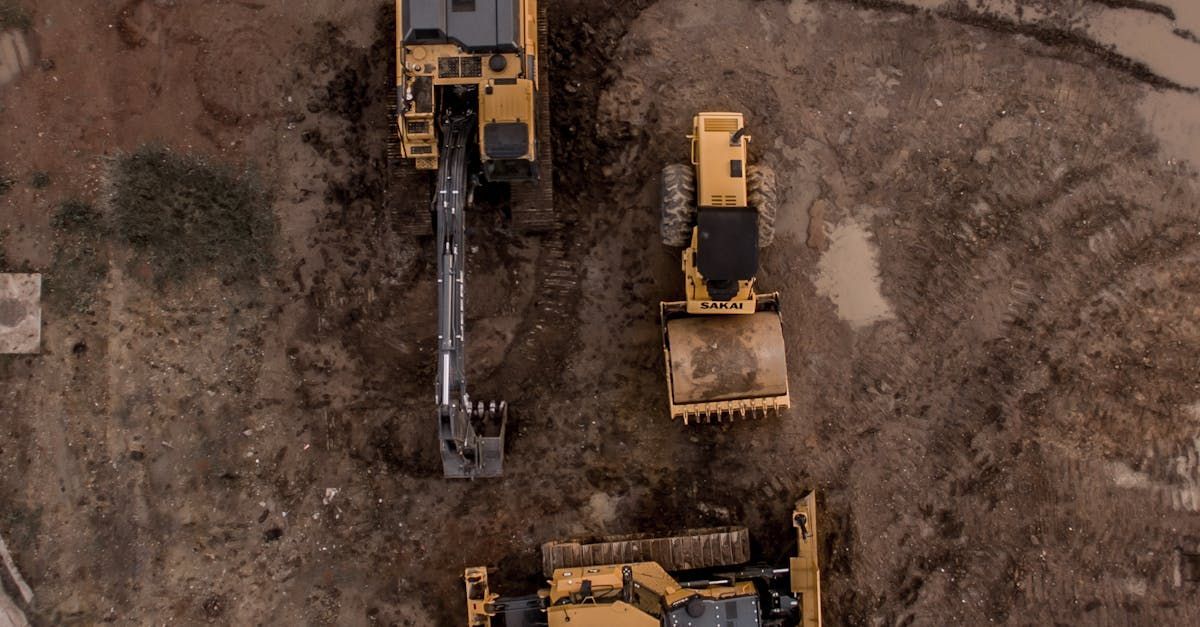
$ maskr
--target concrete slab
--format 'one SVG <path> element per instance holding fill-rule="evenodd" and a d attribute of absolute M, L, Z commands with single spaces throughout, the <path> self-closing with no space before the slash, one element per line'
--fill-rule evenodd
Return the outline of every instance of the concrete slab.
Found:
<path fill-rule="evenodd" d="M 31 51 L 25 34 L 19 30 L 0 31 L 0 87 L 16 79 L 22 72 L 31 68 L 33 64 L 34 57 Z"/>
<path fill-rule="evenodd" d="M 40 352 L 41 316 L 41 274 L 4 274 L 0 273 L 0 354 L 31 354 Z"/>

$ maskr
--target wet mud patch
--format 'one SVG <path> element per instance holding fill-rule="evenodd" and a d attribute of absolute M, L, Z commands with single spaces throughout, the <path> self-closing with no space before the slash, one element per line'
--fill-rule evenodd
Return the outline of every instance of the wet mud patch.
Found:
<path fill-rule="evenodd" d="M 28 10 L 14 0 L 0 0 L 0 30 L 13 30 L 28 31 L 32 26 L 32 15 Z"/>
<path fill-rule="evenodd" d="M 104 281 L 108 275 L 110 255 L 106 236 L 108 232 L 102 214 L 90 204 L 79 200 L 68 200 L 59 205 L 51 221 L 56 232 L 52 264 L 45 276 L 47 302 L 58 311 L 64 313 L 89 313 L 94 311 Z"/>
<path fill-rule="evenodd" d="M 0 326 L 9 327 L 14 327 L 26 317 L 27 313 L 26 305 L 22 301 L 9 298 L 4 299 L 0 299 Z"/>
<path fill-rule="evenodd" d="M 854 5 L 913 14 L 922 11 L 959 22 L 1008 34 L 1025 35 L 1062 52 L 1065 59 L 1072 60 L 1081 54 L 1090 56 L 1111 67 L 1151 86 L 1194 93 L 1200 88 L 1200 77 L 1194 64 L 1189 62 L 1200 50 L 1194 37 L 1190 37 L 1190 22 L 1180 19 L 1175 10 L 1165 4 L 1132 0 L 1083 0 L 1071 3 L 1045 2 L 1011 2 L 1007 0 L 982 0 L 971 4 L 941 0 L 842 0 Z M 807 0 L 793 0 L 793 5 L 802 4 Z"/>

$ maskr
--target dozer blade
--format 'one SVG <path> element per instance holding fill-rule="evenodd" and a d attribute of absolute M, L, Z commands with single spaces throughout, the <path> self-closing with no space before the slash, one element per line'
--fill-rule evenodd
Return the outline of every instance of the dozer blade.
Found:
<path fill-rule="evenodd" d="M 689 531 L 681 535 L 666 537 L 639 535 L 612 536 L 595 540 L 576 540 L 546 543 L 542 545 L 543 573 L 549 579 L 557 569 L 645 562 L 656 562 L 666 571 L 678 571 L 738 565 L 748 562 L 750 558 L 749 533 L 744 527 L 722 527 Z"/>
<path fill-rule="evenodd" d="M 811 492 L 796 504 L 793 514 L 793 524 L 797 533 L 798 556 L 790 559 L 790 588 L 800 601 L 801 605 L 802 622 L 800 627 L 821 627 L 821 599 L 818 554 L 819 549 L 815 493 Z"/>
<path fill-rule="evenodd" d="M 790 407 L 785 349 L 777 296 L 771 294 L 757 296 L 757 311 L 751 315 L 696 315 L 686 313 L 686 303 L 664 303 L 662 307 L 664 349 L 672 417 L 682 417 L 685 424 L 694 420 L 704 422 L 757 416 Z"/>

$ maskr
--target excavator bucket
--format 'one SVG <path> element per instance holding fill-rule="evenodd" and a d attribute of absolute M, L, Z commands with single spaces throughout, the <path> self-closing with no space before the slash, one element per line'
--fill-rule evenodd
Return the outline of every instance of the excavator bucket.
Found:
<path fill-rule="evenodd" d="M 672 418 L 681 417 L 686 424 L 692 421 L 706 422 L 758 416 L 788 408 L 790 404 L 785 350 L 777 293 L 756 296 L 756 312 L 751 315 L 689 315 L 685 302 L 663 303 L 661 308 L 664 352 Z"/>

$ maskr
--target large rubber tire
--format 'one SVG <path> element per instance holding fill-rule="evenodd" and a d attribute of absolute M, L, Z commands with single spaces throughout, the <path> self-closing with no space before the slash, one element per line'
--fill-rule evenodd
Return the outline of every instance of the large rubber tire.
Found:
<path fill-rule="evenodd" d="M 755 209 L 758 215 L 758 236 L 760 248 L 766 248 L 774 242 L 778 200 L 776 189 L 776 178 L 773 169 L 765 165 L 753 165 L 748 167 L 747 176 L 748 204 Z"/>
<path fill-rule="evenodd" d="M 667 166 L 662 170 L 661 187 L 661 215 L 660 228 L 663 245 L 673 247 L 685 247 L 690 245 L 692 231 L 696 218 L 695 172 L 691 165 L 673 164 Z"/>

